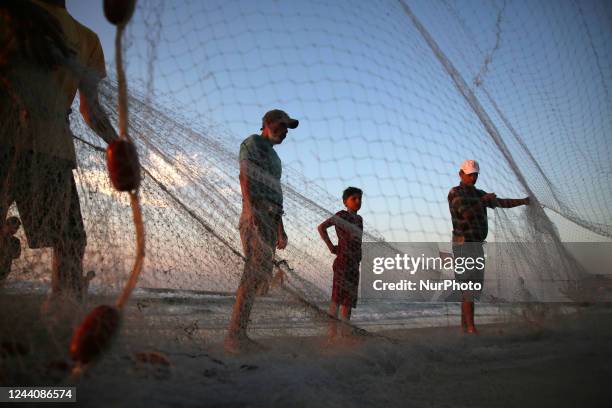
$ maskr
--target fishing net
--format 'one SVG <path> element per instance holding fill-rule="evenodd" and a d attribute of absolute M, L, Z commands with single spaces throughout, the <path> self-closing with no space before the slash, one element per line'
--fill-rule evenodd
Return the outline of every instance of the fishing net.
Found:
<path fill-rule="evenodd" d="M 170 2 L 141 0 L 127 29 L 125 51 L 129 92 L 129 133 L 139 152 L 143 178 L 139 191 L 146 231 L 147 248 L 144 268 L 122 332 L 135 338 L 132 348 L 160 345 L 162 341 L 204 340 L 222 335 L 245 264 L 238 228 L 241 206 L 238 157 L 240 142 L 258 132 L 264 112 L 280 107 L 301 122 L 276 149 L 283 162 L 284 225 L 290 241 L 287 249 L 276 252 L 274 273 L 284 281 L 256 302 L 251 324 L 255 335 L 319 333 L 331 291 L 333 257 L 319 237 L 316 226 L 342 208 L 341 192 L 349 185 L 363 188 L 364 242 L 377 242 L 392 252 L 402 242 L 424 242 L 434 253 L 450 251 L 451 223 L 447 200 L 448 190 L 458 184 L 458 165 L 465 159 L 479 160 L 481 172 L 477 187 L 502 197 L 531 197 L 530 207 L 489 210 L 489 246 L 484 299 L 513 302 L 574 301 L 568 293 L 591 274 L 575 258 L 562 241 L 608 241 L 612 236 L 609 135 L 611 131 L 610 8 L 603 2 L 561 2 L 552 8 L 545 2 L 427 2 L 423 1 L 313 2 L 240 1 Z M 108 179 L 104 155 L 105 145 L 82 121 L 76 101 L 70 119 L 79 167 L 74 171 L 87 238 L 83 270 L 96 272 L 88 287 L 91 302 L 113 297 L 124 284 L 132 264 L 136 245 L 128 195 L 115 191 Z M 408 293 L 395 303 L 362 296 L 353 320 L 363 326 L 446 324 L 440 317 L 459 312 L 446 306 L 414 306 L 411 301 L 433 300 L 434 294 Z M 46 292 L 51 273 L 50 249 L 30 249 L 20 229 L 22 257 L 15 259 L 3 290 L 12 296 Z M 100 101 L 114 124 L 118 121 L 116 77 L 112 74 L 100 84 Z M 141 333 L 168 333 L 155 339 Z M 8 214 L 20 215 L 13 205 Z"/>

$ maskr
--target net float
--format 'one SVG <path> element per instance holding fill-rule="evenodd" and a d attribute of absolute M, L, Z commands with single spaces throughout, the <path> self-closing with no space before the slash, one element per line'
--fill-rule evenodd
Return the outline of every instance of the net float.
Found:
<path fill-rule="evenodd" d="M 120 322 L 120 313 L 118 308 L 105 305 L 101 305 L 93 309 L 86 317 L 75 331 L 70 343 L 70 356 L 75 363 L 82 365 L 86 365 L 101 355 L 110 345 L 115 335 L 118 331 Z"/>
<path fill-rule="evenodd" d="M 136 362 L 169 367 L 171 364 L 167 357 L 163 354 L 158 352 L 152 351 L 146 351 L 144 352 L 137 352 L 133 354 L 133 357 Z"/>
<path fill-rule="evenodd" d="M 139 187 L 141 178 L 140 167 L 137 151 L 133 143 L 125 139 L 117 139 L 109 143 L 106 152 L 107 165 L 112 185 L 119 191 L 130 191 L 135 190 Z"/>
<path fill-rule="evenodd" d="M 122 25 L 126 24 L 131 18 L 133 14 L 135 7 L 136 0 L 104 0 L 103 4 L 104 14 L 108 21 L 115 25 Z"/>

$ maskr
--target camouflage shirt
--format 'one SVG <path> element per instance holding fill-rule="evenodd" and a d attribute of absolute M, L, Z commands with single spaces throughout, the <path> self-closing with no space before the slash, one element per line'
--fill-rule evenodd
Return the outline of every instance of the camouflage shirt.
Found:
<path fill-rule="evenodd" d="M 448 198 L 448 202 L 452 221 L 454 237 L 463 237 L 466 242 L 481 242 L 485 240 L 488 234 L 487 207 L 492 208 L 496 208 L 496 202 L 490 202 L 484 203 L 480 200 L 482 196 L 488 194 L 484 191 L 462 183 L 454 187 L 449 191 Z M 475 216 L 471 219 L 465 219 L 465 211 L 469 209 Z"/>

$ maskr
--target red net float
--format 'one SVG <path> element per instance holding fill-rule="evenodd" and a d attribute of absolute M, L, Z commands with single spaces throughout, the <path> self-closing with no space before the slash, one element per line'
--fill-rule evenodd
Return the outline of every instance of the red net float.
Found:
<path fill-rule="evenodd" d="M 105 16 L 110 23 L 117 25 L 122 25 L 127 24 L 133 14 L 135 6 L 136 0 L 104 0 L 103 4 L 104 12 Z"/>
<path fill-rule="evenodd" d="M 148 351 L 144 352 L 137 352 L 133 354 L 133 357 L 136 362 L 154 365 L 169 367 L 171 364 L 167 357 L 163 354 L 158 352 L 152 351 Z"/>
<path fill-rule="evenodd" d="M 141 178 L 140 168 L 138 156 L 136 149 L 133 143 L 124 139 L 118 139 L 111 142 L 108 146 L 106 152 L 107 165 L 111 181 L 114 187 L 119 191 L 130 191 L 135 190 L 139 187 Z"/>
<path fill-rule="evenodd" d="M 118 331 L 120 320 L 120 313 L 117 308 L 105 305 L 101 305 L 91 311 L 76 330 L 72 338 L 70 346 L 70 353 L 72 360 L 83 365 L 88 364 L 102 354 L 110 345 L 113 338 Z"/>

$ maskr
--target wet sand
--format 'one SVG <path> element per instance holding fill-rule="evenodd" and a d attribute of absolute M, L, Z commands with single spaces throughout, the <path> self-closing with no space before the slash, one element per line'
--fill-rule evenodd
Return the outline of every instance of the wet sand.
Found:
<path fill-rule="evenodd" d="M 609 380 L 612 375 L 612 309 L 608 306 L 578 307 L 575 314 L 548 319 L 536 325 L 525 323 L 482 325 L 478 336 L 463 335 L 457 327 L 392 330 L 358 337 L 354 344 L 326 345 L 322 336 L 290 336 L 257 338 L 267 350 L 238 356 L 224 354 L 218 336 L 191 336 L 188 330 L 162 340 L 154 330 L 135 326 L 127 319 L 121 334 L 109 352 L 76 382 L 78 406 L 137 406 L 145 403 L 152 406 L 332 406 L 465 407 L 587 407 L 608 406 L 612 396 Z M 1 336 L 4 347 L 0 361 L 0 379 L 3 385 L 67 385 L 67 346 L 71 332 L 69 317 L 57 324 L 39 320 L 39 300 L 23 298 L 19 301 L 2 301 Z M 160 357 L 151 362 L 139 361 L 135 353 L 157 351 Z M 78 321 L 80 313 L 72 311 L 72 321 Z"/>

